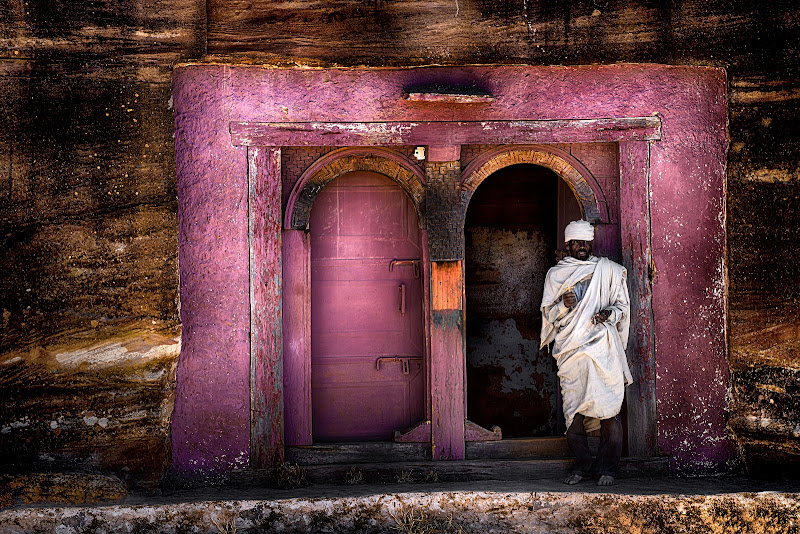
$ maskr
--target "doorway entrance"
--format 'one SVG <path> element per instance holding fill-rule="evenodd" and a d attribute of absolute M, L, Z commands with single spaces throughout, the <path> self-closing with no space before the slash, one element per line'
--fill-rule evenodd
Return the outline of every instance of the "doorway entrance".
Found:
<path fill-rule="evenodd" d="M 501 427 L 504 438 L 553 436 L 563 434 L 564 426 L 556 365 L 552 358 L 539 352 L 541 321 L 539 309 L 546 272 L 556 262 L 556 251 L 564 246 L 559 240 L 565 221 L 581 217 L 581 210 L 576 198 L 564 181 L 550 169 L 532 164 L 518 164 L 502 168 L 483 181 L 472 196 L 465 219 L 466 366 L 467 388 L 467 418 L 485 428 Z"/>
<path fill-rule="evenodd" d="M 425 380 L 421 248 L 418 216 L 411 200 L 393 180 L 374 172 L 356 171 L 344 175 L 328 183 L 315 199 L 310 219 L 311 281 L 311 345 L 312 433 L 314 442 L 371 441 L 389 441 L 393 430 L 406 428 L 424 417 Z"/>

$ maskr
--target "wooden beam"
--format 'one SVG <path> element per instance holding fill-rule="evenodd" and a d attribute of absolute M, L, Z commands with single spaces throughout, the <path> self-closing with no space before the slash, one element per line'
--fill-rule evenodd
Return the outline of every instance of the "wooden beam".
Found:
<path fill-rule="evenodd" d="M 661 118 L 654 117 L 641 117 L 559 120 L 436 121 L 337 122 L 230 122 L 231 143 L 236 146 L 332 146 L 417 145 L 510 144 L 597 142 L 613 142 L 639 140 L 659 140 L 661 136 Z"/>
<path fill-rule="evenodd" d="M 286 456 L 288 461 L 306 466 L 313 465 L 347 464 L 362 463 L 384 463 L 413 462 L 430 460 L 430 448 L 427 441 L 411 443 L 377 442 L 325 443 L 316 445 L 287 447 Z"/>
<path fill-rule="evenodd" d="M 495 425 L 491 429 L 487 429 L 469 420 L 465 420 L 465 442 L 475 442 L 498 441 L 502 440 L 502 431 L 500 427 Z"/>
<path fill-rule="evenodd" d="M 431 276 L 431 386 L 432 408 L 432 434 L 431 438 L 432 456 L 433 460 L 464 460 L 465 448 L 465 362 L 462 294 L 463 290 L 462 277 L 462 261 L 430 262 Z"/>
<path fill-rule="evenodd" d="M 283 417 L 282 304 L 281 231 L 282 226 L 281 207 L 281 189 L 280 148 L 248 148 L 248 203 L 250 295 L 250 354 L 251 432 L 250 465 L 253 469 L 279 465 L 283 460 Z"/>
<path fill-rule="evenodd" d="M 508 438 L 498 441 L 467 441 L 466 448 L 466 459 L 473 460 L 539 458 L 571 458 L 575 457 L 570 449 L 564 436 L 550 436 L 534 438 Z M 589 446 L 591 451 L 596 454 L 599 438 L 589 438 Z"/>
<path fill-rule="evenodd" d="M 624 142 L 619 144 L 620 156 L 620 225 L 623 265 L 627 268 L 631 307 L 631 328 L 626 352 L 634 382 L 627 390 L 628 453 L 632 456 L 652 456 L 658 454 L 657 442 L 654 337 L 651 278 L 653 274 L 651 268 L 652 263 L 651 248 L 649 142 Z"/>

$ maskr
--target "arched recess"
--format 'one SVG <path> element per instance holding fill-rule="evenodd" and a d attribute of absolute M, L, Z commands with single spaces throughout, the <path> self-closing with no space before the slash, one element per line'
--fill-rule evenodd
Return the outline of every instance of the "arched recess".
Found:
<path fill-rule="evenodd" d="M 327 183 L 340 176 L 353 171 L 372 171 L 383 175 L 393 180 L 407 193 L 414 203 L 421 225 L 424 219 L 425 180 L 423 171 L 404 155 L 394 150 L 378 147 L 350 147 L 332 151 L 315 161 L 301 176 L 293 188 L 288 200 L 284 221 L 284 229 L 308 230 L 310 214 L 316 196 Z"/>
<path fill-rule="evenodd" d="M 324 186 L 336 178 L 355 171 L 371 171 L 390 178 L 409 196 L 419 217 L 422 248 L 421 265 L 427 265 L 427 234 L 424 228 L 425 200 L 425 180 L 423 171 L 401 152 L 381 147 L 349 147 L 332 151 L 318 159 L 303 173 L 290 194 L 284 215 L 282 241 L 283 300 L 284 371 L 285 445 L 290 446 L 312 445 L 311 350 L 311 255 L 309 225 L 311 210 L 317 196 Z M 428 272 L 421 268 L 424 298 L 428 299 L 429 289 Z M 429 418 L 430 401 L 426 392 L 425 406 L 426 414 Z M 427 309 L 424 323 L 426 340 L 429 321 Z M 429 359 L 428 346 L 424 358 Z"/>
<path fill-rule="evenodd" d="M 601 188 L 588 169 L 568 153 L 557 148 L 543 145 L 518 146 L 501 146 L 483 153 L 467 166 L 462 174 L 461 189 L 461 216 L 463 221 L 472 196 L 479 185 L 487 178 L 499 169 L 516 164 L 534 164 L 549 168 L 561 177 L 573 191 L 581 206 L 584 218 L 593 223 L 609 223 L 609 218 L 606 200 Z"/>

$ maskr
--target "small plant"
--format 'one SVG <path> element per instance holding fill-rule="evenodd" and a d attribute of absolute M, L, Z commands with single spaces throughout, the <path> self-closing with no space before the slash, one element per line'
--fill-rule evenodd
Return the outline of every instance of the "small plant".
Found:
<path fill-rule="evenodd" d="M 429 469 L 426 474 L 425 478 L 425 482 L 438 482 L 438 472 L 434 469 Z"/>
<path fill-rule="evenodd" d="M 286 462 L 276 468 L 276 483 L 278 487 L 283 489 L 304 487 L 308 485 L 306 469 L 299 465 Z"/>
<path fill-rule="evenodd" d="M 229 514 L 211 518 L 212 524 L 216 527 L 220 534 L 236 534 L 237 530 L 235 523 L 238 514 L 234 512 L 230 512 Z"/>
<path fill-rule="evenodd" d="M 413 482 L 413 470 L 409 470 L 411 471 L 400 471 L 402 472 L 398 475 L 397 482 L 400 483 L 409 483 Z"/>
<path fill-rule="evenodd" d="M 414 510 L 408 509 L 404 509 L 396 513 L 390 512 L 390 516 L 395 524 L 390 527 L 392 529 L 405 534 L 415 534 L 423 532 L 420 528 L 424 520 L 424 514 L 420 513 L 418 515 Z"/>
<path fill-rule="evenodd" d="M 427 510 L 417 512 L 412 509 L 405 508 L 395 514 L 390 512 L 390 516 L 395 524 L 390 526 L 390 528 L 403 534 L 463 534 L 463 527 L 454 520 L 452 514 L 448 514 L 447 517 L 440 517 Z"/>
<path fill-rule="evenodd" d="M 351 466 L 345 474 L 345 483 L 351 485 L 356 485 L 364 483 L 364 478 L 363 473 L 361 469 L 355 466 Z"/>

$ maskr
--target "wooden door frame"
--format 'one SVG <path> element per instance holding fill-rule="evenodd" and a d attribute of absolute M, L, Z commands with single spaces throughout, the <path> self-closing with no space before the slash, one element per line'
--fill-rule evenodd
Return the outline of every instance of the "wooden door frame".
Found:
<path fill-rule="evenodd" d="M 312 424 L 311 353 L 311 253 L 309 227 L 310 211 L 316 196 L 326 184 L 338 177 L 354 171 L 374 172 L 393 180 L 408 195 L 417 212 L 420 228 L 419 238 L 423 265 L 425 260 L 427 238 L 424 226 L 424 173 L 400 152 L 382 147 L 347 147 L 327 153 L 309 166 L 295 184 L 289 197 L 283 224 L 283 270 L 286 287 L 282 297 L 285 318 L 283 328 L 287 342 L 284 352 L 285 446 L 311 445 L 313 441 Z M 425 362 L 427 370 L 430 358 L 427 314 L 423 313 Z M 427 309 L 429 281 L 426 269 L 421 269 L 423 288 L 423 310 Z M 429 373 L 426 369 L 425 418 L 430 418 Z"/>
<path fill-rule="evenodd" d="M 283 446 L 312 444 L 311 415 L 310 244 L 307 231 L 309 210 L 318 191 L 333 178 L 354 170 L 370 170 L 391 177 L 412 198 L 421 220 L 421 240 L 426 258 L 423 274 L 427 350 L 426 411 L 428 424 L 416 430 L 418 435 L 430 435 L 433 459 L 464 459 L 465 430 L 463 257 L 455 261 L 437 261 L 430 259 L 425 211 L 426 175 L 400 152 L 372 144 L 387 141 L 370 134 L 375 125 L 364 124 L 360 135 L 354 135 L 352 125 L 347 123 L 347 134 L 337 137 L 346 125 L 334 123 L 299 126 L 288 133 L 285 124 L 230 123 L 232 142 L 248 147 L 248 200 L 250 225 L 251 365 L 251 466 L 273 465 L 283 458 Z M 628 403 L 629 449 L 632 455 L 647 456 L 656 454 L 655 365 L 652 325 L 653 313 L 649 277 L 651 231 L 649 223 L 649 145 L 662 136 L 658 117 L 604 119 L 602 129 L 596 121 L 525 121 L 513 138 L 523 142 L 490 150 L 461 172 L 461 227 L 473 191 L 496 167 L 529 162 L 546 166 L 567 180 L 594 221 L 609 220 L 602 191 L 587 169 L 567 153 L 542 142 L 617 142 L 620 150 L 622 261 L 631 274 L 631 315 L 635 320 L 627 353 L 636 382 L 629 394 L 638 400 Z M 275 199 L 281 196 L 258 184 L 281 184 L 280 147 L 302 142 L 306 146 L 331 146 L 331 142 L 362 143 L 330 152 L 309 166 L 292 189 L 282 222 L 275 218 Z M 493 132 L 462 130 L 463 142 L 497 143 L 502 127 Z M 391 141 L 414 145 L 416 141 L 429 140 L 430 131 L 424 130 L 420 136 L 408 135 Z M 275 261 L 278 245 L 280 274 L 263 272 L 258 266 Z M 458 129 L 456 123 L 440 122 L 431 127 L 436 130 Z M 262 339 L 273 343 L 265 349 Z"/>

